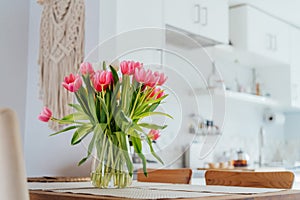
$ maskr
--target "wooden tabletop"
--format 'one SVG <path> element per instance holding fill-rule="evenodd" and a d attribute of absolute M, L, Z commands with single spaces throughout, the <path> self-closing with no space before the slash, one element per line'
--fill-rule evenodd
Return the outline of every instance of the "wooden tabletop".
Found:
<path fill-rule="evenodd" d="M 206 197 L 192 198 L 182 198 L 179 200 L 202 200 L 206 199 L 213 200 L 228 200 L 230 199 L 249 200 L 296 200 L 300 199 L 300 190 L 285 190 L 283 191 L 271 193 L 258 194 L 248 195 L 239 195 L 235 194 L 223 196 Z M 97 200 L 101 199 L 112 200 L 119 200 L 124 199 L 126 200 L 126 198 L 113 197 L 109 196 L 100 196 L 84 194 L 79 194 L 65 193 L 55 192 L 36 190 L 31 190 L 30 193 L 30 200 Z"/>

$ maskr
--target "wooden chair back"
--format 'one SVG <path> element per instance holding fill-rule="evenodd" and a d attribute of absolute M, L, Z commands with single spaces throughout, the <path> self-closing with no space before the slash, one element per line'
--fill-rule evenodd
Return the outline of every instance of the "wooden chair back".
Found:
<path fill-rule="evenodd" d="M 250 171 L 252 172 L 246 171 L 234 171 L 208 170 L 205 174 L 206 185 L 212 185 L 235 186 L 247 187 L 270 188 L 278 188 L 289 189 L 292 187 L 294 179 L 294 174 L 288 171 L 260 172 Z"/>
<path fill-rule="evenodd" d="M 29 193 L 27 189 L 26 175 L 25 170 L 25 165 L 23 157 L 23 151 L 22 149 L 20 131 L 16 113 L 12 110 L 7 108 L 0 108 L 0 178 L 0 200 L 29 200 Z"/>
<path fill-rule="evenodd" d="M 181 184 L 189 184 L 191 179 L 192 174 L 192 170 L 188 168 L 170 169 L 152 169 L 148 168 L 147 171 L 148 173 L 147 178 L 144 174 L 142 169 L 139 169 L 137 173 L 137 180 L 141 182 L 153 182 Z"/>

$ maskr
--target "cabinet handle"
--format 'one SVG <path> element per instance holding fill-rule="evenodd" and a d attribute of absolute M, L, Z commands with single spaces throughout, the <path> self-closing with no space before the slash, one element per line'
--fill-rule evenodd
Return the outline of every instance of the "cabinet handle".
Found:
<path fill-rule="evenodd" d="M 208 23 L 208 11 L 207 7 L 201 7 L 200 18 L 201 25 L 206 26 Z"/>
<path fill-rule="evenodd" d="M 295 92 L 296 96 L 295 94 L 295 98 L 297 101 L 299 97 L 298 93 L 299 95 L 298 90 L 299 92 L 298 88 L 298 84 L 296 84 L 295 88 Z"/>
<path fill-rule="evenodd" d="M 200 5 L 199 4 L 195 4 L 194 7 L 194 23 L 200 23 Z"/>
<path fill-rule="evenodd" d="M 272 34 L 266 34 L 266 47 L 268 50 L 272 50 L 273 48 L 272 49 L 273 45 L 271 44 L 273 44 L 272 39 L 273 41 L 272 37 L 273 38 Z"/>
<path fill-rule="evenodd" d="M 273 35 L 272 40 L 273 46 L 272 44 L 273 49 L 272 47 L 273 51 L 277 51 L 277 36 L 275 35 Z"/>

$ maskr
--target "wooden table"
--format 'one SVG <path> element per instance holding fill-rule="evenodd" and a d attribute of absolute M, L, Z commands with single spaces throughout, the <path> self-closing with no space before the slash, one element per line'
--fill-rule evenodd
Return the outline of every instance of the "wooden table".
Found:
<path fill-rule="evenodd" d="M 239 195 L 235 194 L 223 196 L 211 197 L 188 198 L 184 198 L 179 200 L 202 200 L 206 199 L 213 200 L 227 200 L 231 199 L 250 200 L 296 200 L 300 199 L 300 190 L 286 190 L 284 191 L 283 191 L 272 193 L 257 194 L 249 195 Z M 84 194 L 79 194 L 65 193 L 55 192 L 36 190 L 35 190 L 30 191 L 30 200 L 97 200 L 101 199 L 112 200 L 119 200 L 124 199 L 126 198 L 122 198 L 107 196 L 100 196 Z"/>

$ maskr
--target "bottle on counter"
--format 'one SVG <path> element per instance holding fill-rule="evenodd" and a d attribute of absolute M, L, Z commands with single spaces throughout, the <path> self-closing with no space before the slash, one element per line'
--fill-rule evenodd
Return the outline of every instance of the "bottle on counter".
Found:
<path fill-rule="evenodd" d="M 253 88 L 252 91 L 253 89 L 252 93 L 258 96 L 261 96 L 262 95 L 261 86 L 261 82 L 259 78 L 258 74 L 255 68 L 253 68 L 252 71 L 252 77 L 253 75 L 252 79 L 253 77 L 252 83 L 253 87 L 252 85 Z"/>
<path fill-rule="evenodd" d="M 212 133 L 212 121 L 208 120 L 206 122 L 206 132 L 207 134 L 205 135 L 211 135 Z"/>
<path fill-rule="evenodd" d="M 208 78 L 208 85 L 209 89 L 225 89 L 224 82 L 220 76 L 220 75 L 217 74 L 217 70 L 214 61 L 212 64 L 212 71 Z"/>
<path fill-rule="evenodd" d="M 233 166 L 236 167 L 246 167 L 248 166 L 248 162 L 249 158 L 248 154 L 247 154 L 240 149 L 239 152 L 238 150 L 236 155 L 238 156 L 233 160 Z"/>
<path fill-rule="evenodd" d="M 212 120 L 207 120 L 206 123 L 206 135 L 215 135 L 217 132 L 216 126 L 214 126 L 214 124 Z"/>

